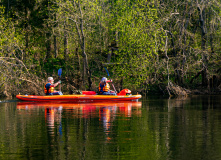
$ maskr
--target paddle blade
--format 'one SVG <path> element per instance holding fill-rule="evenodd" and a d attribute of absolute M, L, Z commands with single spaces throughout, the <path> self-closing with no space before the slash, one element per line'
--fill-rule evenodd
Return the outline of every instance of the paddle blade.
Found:
<path fill-rule="evenodd" d="M 62 73 L 62 69 L 61 67 L 58 71 L 58 75 L 60 78 Z"/>
<path fill-rule="evenodd" d="M 108 70 L 104 67 L 108 75 L 109 77 L 109 73 Z"/>

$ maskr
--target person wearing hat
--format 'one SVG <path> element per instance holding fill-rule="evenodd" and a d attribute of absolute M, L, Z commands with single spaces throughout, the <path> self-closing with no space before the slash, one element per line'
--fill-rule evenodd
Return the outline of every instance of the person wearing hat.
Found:
<path fill-rule="evenodd" d="M 44 89 L 44 91 L 46 95 L 63 95 L 62 92 L 58 91 L 55 91 L 54 88 L 55 87 L 62 82 L 60 80 L 56 83 L 54 85 L 54 81 L 53 77 L 48 77 L 47 81 L 49 81 L 45 84 Z"/>
<path fill-rule="evenodd" d="M 102 95 L 116 95 L 116 93 L 112 91 L 110 91 L 110 84 L 109 86 L 108 82 L 112 82 L 112 80 L 107 80 L 107 78 L 105 77 L 103 77 L 100 82 L 99 85 L 99 94 Z"/>

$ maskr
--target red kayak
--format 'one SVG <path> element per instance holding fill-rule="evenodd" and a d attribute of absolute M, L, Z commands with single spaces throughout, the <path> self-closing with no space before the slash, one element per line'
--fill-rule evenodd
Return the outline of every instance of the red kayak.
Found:
<path fill-rule="evenodd" d="M 47 102 L 51 102 L 49 101 L 58 102 L 78 102 L 76 103 L 85 102 L 98 102 L 123 101 L 137 101 L 143 96 L 139 95 L 130 95 L 131 91 L 127 89 L 124 89 L 116 95 L 97 95 L 96 92 L 92 91 L 82 91 L 82 94 L 64 95 L 54 95 L 46 96 L 28 95 L 17 95 L 16 98 L 23 101 L 30 101 Z"/>

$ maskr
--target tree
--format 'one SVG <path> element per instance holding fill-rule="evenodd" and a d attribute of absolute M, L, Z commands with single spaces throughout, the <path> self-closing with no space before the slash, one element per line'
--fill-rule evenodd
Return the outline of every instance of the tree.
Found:
<path fill-rule="evenodd" d="M 157 18 L 157 5 L 152 1 L 148 2 L 143 0 L 137 1 L 133 1 L 131 0 L 126 2 L 121 0 L 115 2 L 113 10 L 113 22 L 111 26 L 111 30 L 118 34 L 117 35 L 118 53 L 116 53 L 116 57 L 111 61 L 121 65 L 114 65 L 113 69 L 116 75 L 123 78 L 125 87 L 128 87 L 129 84 L 133 84 L 134 87 L 143 87 L 143 84 L 147 85 L 147 81 L 152 71 L 152 60 L 155 56 L 156 52 L 155 51 L 156 44 L 155 41 L 155 37 L 162 37 L 162 32 L 160 29 L 160 25 L 156 23 Z M 162 45 L 162 43 L 158 43 L 158 45 Z"/>
<path fill-rule="evenodd" d="M 211 42 L 214 42 L 215 39 L 218 44 L 220 40 L 216 39 L 214 35 L 219 33 L 220 26 L 220 22 L 219 17 L 220 11 L 218 8 L 220 7 L 220 3 L 216 1 L 192 1 L 185 0 L 181 1 L 160 1 L 160 10 L 164 13 L 158 16 L 162 21 L 159 23 L 164 24 L 163 28 L 169 31 L 171 41 L 169 44 L 169 54 L 172 58 L 171 64 L 174 68 L 175 81 L 180 85 L 185 86 L 186 82 L 183 77 L 189 78 L 193 72 L 198 76 L 194 76 L 194 79 L 198 78 L 200 74 L 202 76 L 201 81 L 202 86 L 209 88 L 209 80 L 214 71 L 210 70 L 212 69 L 209 62 L 209 57 L 216 54 L 214 52 L 219 52 L 218 49 L 215 51 L 213 46 Z M 162 23 L 165 19 L 167 23 Z M 214 30 L 214 25 L 216 26 L 216 30 Z M 201 64 L 201 66 L 198 65 Z"/>

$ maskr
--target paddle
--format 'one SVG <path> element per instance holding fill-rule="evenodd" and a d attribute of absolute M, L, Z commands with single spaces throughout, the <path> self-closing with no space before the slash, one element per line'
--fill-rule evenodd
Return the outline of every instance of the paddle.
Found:
<path fill-rule="evenodd" d="M 111 80 L 108 70 L 107 71 L 106 67 L 104 67 L 108 75 L 108 76 L 110 79 Z M 117 93 L 115 88 L 113 84 L 114 83 L 111 83 L 113 88 L 114 88 L 115 93 Z"/>
<path fill-rule="evenodd" d="M 59 80 L 61 80 L 62 69 L 61 67 L 58 71 Z M 59 85 L 59 91 L 61 91 L 61 82 Z"/>

